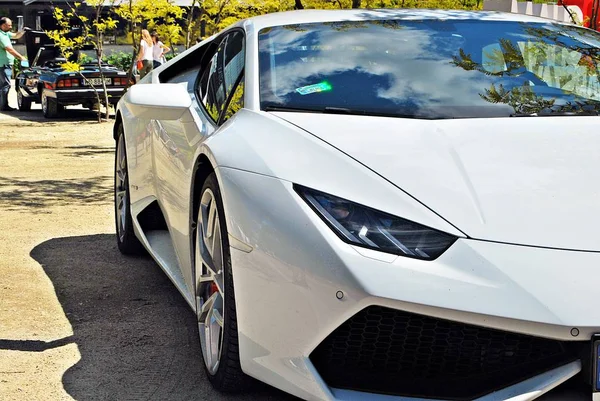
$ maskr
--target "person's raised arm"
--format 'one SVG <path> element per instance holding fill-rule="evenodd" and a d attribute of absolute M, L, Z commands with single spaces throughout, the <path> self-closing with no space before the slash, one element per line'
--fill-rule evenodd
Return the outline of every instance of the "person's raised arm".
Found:
<path fill-rule="evenodd" d="M 22 37 L 23 37 L 26 32 L 26 30 L 25 30 L 14 33 L 11 33 L 11 37 L 16 40 L 21 38 Z"/>
<path fill-rule="evenodd" d="M 26 58 L 19 53 L 11 46 L 12 47 L 6 47 L 5 50 L 16 58 L 20 60 L 25 60 Z"/>

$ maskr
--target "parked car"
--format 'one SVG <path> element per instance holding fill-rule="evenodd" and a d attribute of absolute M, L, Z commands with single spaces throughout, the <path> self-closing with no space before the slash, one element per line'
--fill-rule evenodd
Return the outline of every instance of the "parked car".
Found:
<path fill-rule="evenodd" d="M 247 19 L 200 43 L 149 74 L 125 94 L 118 104 L 116 120 L 115 201 L 117 244 L 123 254 L 149 253 L 174 283 L 197 316 L 202 355 L 208 380 L 220 391 L 241 391 L 252 385 L 250 376 L 306 400 L 530 400 L 558 393 L 562 400 L 588 399 L 598 388 L 600 313 L 596 285 L 600 280 L 600 205 L 598 188 L 600 164 L 598 65 L 600 34 L 584 28 L 528 16 L 482 12 L 419 10 L 311 10 L 266 15 Z M 561 385 L 565 380 L 573 384 L 574 396 Z"/>
<path fill-rule="evenodd" d="M 16 75 L 15 80 L 15 87 L 17 94 L 18 109 L 22 111 L 30 111 L 32 103 L 41 103 L 44 116 L 48 118 L 56 118 L 68 105 L 81 105 L 90 109 L 98 108 L 97 91 L 103 100 L 102 77 L 97 62 L 96 51 L 90 48 L 75 52 L 74 56 L 76 60 L 85 55 L 84 61 L 81 65 L 82 69 L 79 73 L 66 71 L 62 66 L 67 60 L 61 56 L 60 50 L 44 32 L 30 30 L 26 32 L 25 39 L 27 50 L 27 57 L 31 64 Z M 127 73 L 103 62 L 102 71 L 109 96 L 109 103 L 115 105 L 123 94 L 128 83 Z"/>

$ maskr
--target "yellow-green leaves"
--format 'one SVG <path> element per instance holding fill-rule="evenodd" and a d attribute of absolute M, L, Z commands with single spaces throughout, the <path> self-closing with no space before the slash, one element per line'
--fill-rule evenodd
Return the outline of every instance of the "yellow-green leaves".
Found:
<path fill-rule="evenodd" d="M 182 28 L 178 23 L 183 17 L 184 9 L 174 4 L 168 0 L 129 0 L 114 8 L 115 13 L 122 18 L 127 20 L 135 26 L 146 26 L 149 31 L 156 30 L 164 43 L 170 45 L 180 43 L 180 39 L 182 32 Z"/>
<path fill-rule="evenodd" d="M 79 72 L 81 67 L 80 68 L 80 64 L 75 62 L 70 62 L 68 61 L 62 64 L 61 63 L 61 67 L 65 69 L 66 71 L 71 72 Z"/>

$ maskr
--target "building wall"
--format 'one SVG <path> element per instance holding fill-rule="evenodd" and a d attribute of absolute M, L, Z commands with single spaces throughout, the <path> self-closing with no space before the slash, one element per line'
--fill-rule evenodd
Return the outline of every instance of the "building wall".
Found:
<path fill-rule="evenodd" d="M 0 16 L 7 16 L 13 20 L 13 26 L 16 31 L 18 16 L 23 16 L 24 26 L 37 30 L 46 30 L 59 29 L 53 16 L 53 6 L 61 7 L 61 3 L 65 2 L 64 0 L 42 1 L 37 1 L 34 3 L 26 6 L 20 1 L 4 1 L 0 0 Z M 92 16 L 92 9 L 83 9 L 82 15 Z M 23 39 L 19 39 L 16 43 L 23 44 Z M 77 22 L 73 21 L 74 25 Z"/>

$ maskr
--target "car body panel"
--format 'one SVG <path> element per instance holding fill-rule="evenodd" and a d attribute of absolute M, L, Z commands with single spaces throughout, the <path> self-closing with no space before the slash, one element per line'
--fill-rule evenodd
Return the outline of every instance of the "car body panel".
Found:
<path fill-rule="evenodd" d="M 600 243 L 595 234 L 600 226 L 600 188 L 593 184 L 600 181 L 599 137 L 590 127 L 600 123 L 599 117 L 561 117 L 474 119 L 438 120 L 414 120 L 380 117 L 366 120 L 358 116 L 329 115 L 308 113 L 275 113 L 283 118 L 305 129 L 384 177 L 473 238 L 526 245 L 579 250 L 600 251 Z"/>
<path fill-rule="evenodd" d="M 365 257 L 328 230 L 323 222 L 295 193 L 288 182 L 238 170 L 222 168 L 220 174 L 223 191 L 227 196 L 228 225 L 231 234 L 253 247 L 250 253 L 232 249 L 232 264 L 236 281 L 236 304 L 240 318 L 238 322 L 242 366 L 245 372 L 305 399 L 334 399 L 311 372 L 308 357 L 315 347 L 338 326 L 367 306 L 376 305 L 488 327 L 569 341 L 579 340 L 570 333 L 574 326 L 580 330 L 579 338 L 587 338 L 600 330 L 600 314 L 588 308 L 595 295 L 595 284 L 587 278 L 595 273 L 600 255 L 586 252 L 565 253 L 561 251 L 461 239 L 433 263 L 399 257 L 392 263 Z M 578 267 L 570 283 L 564 283 L 565 264 Z M 578 294 L 566 301 L 556 293 Z M 344 294 L 341 301 L 336 295 L 339 290 Z M 282 203 L 279 194 L 287 196 Z M 513 268 L 506 272 L 507 263 Z"/>
<path fill-rule="evenodd" d="M 227 135 L 217 134 L 208 141 L 212 150 L 220 156 L 218 160 L 219 166 L 230 167 L 269 176 L 274 176 L 301 185 L 333 194 L 396 215 L 457 236 L 465 236 L 462 232 L 379 176 L 337 150 L 332 146 L 297 127 L 286 123 L 269 113 L 242 110 L 227 123 Z"/>

